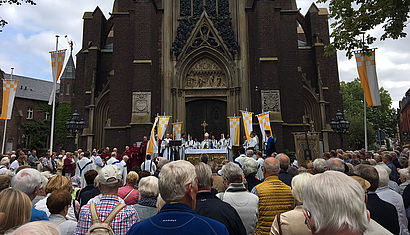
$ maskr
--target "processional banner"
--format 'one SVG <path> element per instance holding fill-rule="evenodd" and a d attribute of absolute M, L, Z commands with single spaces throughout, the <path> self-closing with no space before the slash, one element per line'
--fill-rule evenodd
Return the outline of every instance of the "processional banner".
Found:
<path fill-rule="evenodd" d="M 252 124 L 252 117 L 253 113 L 252 112 L 242 111 L 243 122 L 245 131 L 246 137 L 249 142 L 250 138 L 250 135 L 253 129 Z"/>
<path fill-rule="evenodd" d="M 179 123 L 173 123 L 173 139 L 176 140 L 181 140 L 182 130 L 182 122 L 177 122 Z"/>
<path fill-rule="evenodd" d="M 51 56 L 51 60 L 52 70 L 53 81 L 55 84 L 57 83 L 62 71 L 65 59 L 65 57 L 66 49 L 63 50 L 53 51 L 50 52 Z M 55 90 L 56 86 L 54 86 L 49 99 L 49 105 L 51 105 L 54 100 Z"/>
<path fill-rule="evenodd" d="M 233 146 L 239 146 L 240 144 L 240 117 L 229 117 L 230 129 L 230 137 L 233 144 Z"/>
<path fill-rule="evenodd" d="M 375 56 L 375 50 L 373 49 L 370 56 L 364 55 L 363 52 L 359 52 L 355 53 L 357 68 L 361 83 L 361 85 L 364 91 L 366 100 L 368 106 L 380 106 L 381 104 L 379 89 L 376 69 Z"/>
<path fill-rule="evenodd" d="M 15 97 L 18 83 L 20 81 L 16 80 L 3 80 L 3 97 L 2 110 L 1 114 L 0 119 L 11 119 L 12 111 Z"/>
<path fill-rule="evenodd" d="M 156 141 L 155 138 L 155 128 L 157 124 L 158 120 L 158 117 L 156 117 L 150 134 L 150 138 L 148 144 L 147 143 L 147 148 L 146 152 L 147 154 L 151 154 L 153 153 L 154 145 L 155 144 L 154 141 Z"/>
<path fill-rule="evenodd" d="M 261 131 L 262 135 L 263 142 L 265 143 L 267 141 L 267 137 L 265 131 L 269 130 L 272 136 L 273 136 L 273 134 L 271 130 L 270 121 L 270 113 L 268 112 L 263 113 L 258 115 L 255 116 L 257 116 Z"/>
<path fill-rule="evenodd" d="M 161 116 L 159 117 L 158 126 L 158 135 L 159 139 L 161 139 L 162 140 L 168 126 L 169 121 L 170 117 L 171 116 Z"/>

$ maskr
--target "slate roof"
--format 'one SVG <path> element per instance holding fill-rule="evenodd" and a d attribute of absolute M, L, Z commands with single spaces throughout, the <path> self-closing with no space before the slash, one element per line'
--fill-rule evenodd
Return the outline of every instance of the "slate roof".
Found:
<path fill-rule="evenodd" d="M 13 75 L 13 80 L 19 80 L 17 92 L 16 94 L 16 98 L 21 98 L 42 101 L 48 101 L 51 94 L 51 92 L 53 88 L 53 82 L 49 81 L 41 80 L 39 79 L 26 77 L 18 75 Z M 5 78 L 6 79 L 10 79 L 10 74 L 4 74 Z M 59 84 L 57 84 L 57 95 L 59 92 Z"/>

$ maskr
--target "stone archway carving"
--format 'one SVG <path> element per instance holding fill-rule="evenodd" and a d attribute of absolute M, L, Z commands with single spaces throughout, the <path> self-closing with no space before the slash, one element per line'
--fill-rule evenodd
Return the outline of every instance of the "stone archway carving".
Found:
<path fill-rule="evenodd" d="M 185 89 L 195 89 L 195 88 L 199 89 L 210 88 L 210 89 L 215 88 L 228 88 L 228 79 L 226 74 L 224 70 L 214 61 L 207 57 L 204 57 L 193 64 L 186 74 L 184 85 Z"/>
<path fill-rule="evenodd" d="M 104 127 L 108 126 L 109 120 L 108 121 L 109 105 L 109 90 L 107 90 L 98 97 L 100 98 L 97 98 L 95 114 L 95 133 L 94 144 L 93 146 L 97 148 L 101 148 L 105 146 L 105 131 Z"/>

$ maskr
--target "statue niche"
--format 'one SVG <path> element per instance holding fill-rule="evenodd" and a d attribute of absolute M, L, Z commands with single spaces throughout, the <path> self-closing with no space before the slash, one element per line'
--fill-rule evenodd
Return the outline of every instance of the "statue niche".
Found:
<path fill-rule="evenodd" d="M 216 63 L 212 60 L 208 58 L 203 58 L 195 63 L 190 69 L 187 74 L 185 80 L 185 88 L 227 88 L 228 83 L 226 75 L 224 70 Z"/>

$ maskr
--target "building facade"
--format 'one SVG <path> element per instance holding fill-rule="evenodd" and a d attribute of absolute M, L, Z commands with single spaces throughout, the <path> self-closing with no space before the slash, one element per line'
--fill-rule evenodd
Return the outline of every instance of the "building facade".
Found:
<path fill-rule="evenodd" d="M 338 68 L 336 55 L 324 57 L 324 47 L 329 44 L 328 14 L 326 9 L 318 9 L 314 3 L 305 15 L 300 14 L 295 0 L 136 0 L 115 0 L 109 19 L 105 17 L 98 7 L 92 12 L 86 12 L 83 17 L 84 23 L 82 48 L 77 55 L 77 69 L 73 89 L 72 106 L 84 118 L 86 125 L 81 138 L 81 145 L 85 148 L 99 148 L 105 146 L 121 147 L 141 139 L 150 132 L 155 116 L 159 114 L 172 116 L 172 122 L 183 121 L 183 132 L 202 139 L 202 121 L 208 123 L 207 131 L 216 136 L 229 131 L 227 117 L 240 115 L 241 109 L 256 113 L 270 112 L 271 125 L 277 137 L 277 150 L 295 150 L 293 133 L 306 130 L 307 125 L 304 120 L 310 119 L 310 128 L 319 133 L 324 152 L 335 146 L 337 138 L 332 132 L 328 123 L 338 109 L 342 109 L 342 100 L 339 87 Z M 259 130 L 257 118 L 253 117 L 254 130 Z"/>
<path fill-rule="evenodd" d="M 46 105 L 47 105 L 53 88 L 53 83 L 48 81 L 17 75 L 13 75 L 13 80 L 19 80 L 13 107 L 12 116 L 10 120 L 8 120 L 7 125 L 5 147 L 5 152 L 9 152 L 13 150 L 20 149 L 31 150 L 29 148 L 32 136 L 28 134 L 24 127 L 24 124 L 32 123 L 38 120 L 51 120 L 51 114 L 40 107 Z M 4 124 L 5 120 L 0 120 L 0 125 L 1 139 L 3 139 Z M 4 74 L 4 79 L 10 79 L 10 74 Z M 46 138 L 42 141 L 48 143 L 50 139 Z M 59 85 L 57 85 L 57 93 L 58 95 Z M 1 100 L 3 94 L 1 92 Z"/>
<path fill-rule="evenodd" d="M 405 94 L 403 98 L 399 103 L 398 115 L 399 119 L 399 129 L 401 144 L 403 145 L 410 144 L 410 88 Z"/>

